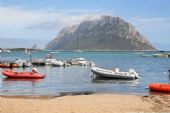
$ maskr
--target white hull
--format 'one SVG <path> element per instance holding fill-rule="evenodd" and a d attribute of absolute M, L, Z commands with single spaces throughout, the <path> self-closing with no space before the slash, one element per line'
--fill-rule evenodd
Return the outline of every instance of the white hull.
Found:
<path fill-rule="evenodd" d="M 134 72 L 136 71 L 130 72 L 115 72 L 111 70 L 102 69 L 97 67 L 93 67 L 92 69 L 91 67 L 91 71 L 97 76 L 101 77 L 105 77 L 119 79 L 139 79 L 140 78 L 138 73 Z"/>
<path fill-rule="evenodd" d="M 168 58 L 168 55 L 166 54 L 153 54 L 153 57 L 160 58 Z"/>
<path fill-rule="evenodd" d="M 59 66 L 64 66 L 65 63 L 63 61 L 59 60 L 59 61 L 56 60 L 50 63 L 52 64 L 50 65 L 54 66 L 58 66 L 61 67 Z"/>

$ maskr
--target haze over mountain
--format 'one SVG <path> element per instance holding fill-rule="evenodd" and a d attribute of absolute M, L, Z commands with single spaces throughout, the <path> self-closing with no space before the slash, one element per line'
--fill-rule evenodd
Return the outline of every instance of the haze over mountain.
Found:
<path fill-rule="evenodd" d="M 74 50 L 78 49 L 83 50 L 155 50 L 155 49 L 150 43 L 142 34 L 138 32 L 134 26 L 129 23 L 124 21 L 124 20 L 119 17 L 106 16 L 102 16 L 93 20 L 87 20 L 82 22 L 78 25 L 70 26 L 62 29 L 59 33 L 57 37 L 46 45 L 45 49 L 56 50 Z"/>
<path fill-rule="evenodd" d="M 47 41 L 48 40 L 40 39 L 23 39 L 9 38 L 0 38 L 0 48 L 32 48 L 36 43 L 37 47 L 37 48 L 42 49 L 43 49 Z"/>

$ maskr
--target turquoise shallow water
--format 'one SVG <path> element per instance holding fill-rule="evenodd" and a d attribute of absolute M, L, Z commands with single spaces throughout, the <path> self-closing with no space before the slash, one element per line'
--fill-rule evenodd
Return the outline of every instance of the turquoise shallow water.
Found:
<path fill-rule="evenodd" d="M 108 69 L 112 69 L 114 67 L 119 67 L 122 71 L 128 71 L 129 67 L 135 69 L 142 77 L 138 80 L 117 80 L 111 79 L 113 80 L 93 78 L 91 73 L 90 68 L 86 67 L 76 66 L 72 66 L 64 68 L 62 67 L 52 67 L 48 66 L 42 67 L 37 67 L 41 73 L 47 73 L 47 78 L 39 80 L 23 79 L 7 79 L 3 76 L 0 77 L 0 95 L 59 95 L 64 92 L 64 93 L 71 92 L 75 93 L 80 92 L 95 92 L 104 93 L 102 92 L 111 93 L 121 93 L 150 94 L 147 88 L 148 84 L 155 82 L 164 83 L 170 83 L 170 80 L 168 70 L 170 67 L 170 58 L 162 58 L 146 57 L 142 57 L 136 52 L 85 52 L 81 53 L 77 52 L 65 52 L 63 51 L 58 53 L 53 53 L 53 57 L 60 59 L 69 59 L 79 57 L 83 57 L 89 61 L 95 62 L 96 66 Z M 13 52 L 11 53 L 0 53 L 0 60 L 10 60 L 18 58 L 29 60 L 30 56 L 27 54 L 20 52 Z M 32 54 L 32 59 L 43 58 L 46 54 L 50 52 L 38 52 Z M 23 70 L 22 68 L 13 69 L 19 71 Z M 30 71 L 32 68 L 26 68 L 25 71 Z M 146 54 L 151 54 L 154 52 L 146 52 Z M 0 75 L 1 75 L 2 70 L 1 68 Z"/>

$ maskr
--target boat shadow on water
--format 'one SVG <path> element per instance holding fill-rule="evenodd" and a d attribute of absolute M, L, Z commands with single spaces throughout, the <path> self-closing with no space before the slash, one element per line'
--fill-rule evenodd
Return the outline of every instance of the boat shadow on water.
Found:
<path fill-rule="evenodd" d="M 164 92 L 159 92 L 153 91 L 149 91 L 149 95 L 166 95 L 170 96 L 170 93 Z"/>

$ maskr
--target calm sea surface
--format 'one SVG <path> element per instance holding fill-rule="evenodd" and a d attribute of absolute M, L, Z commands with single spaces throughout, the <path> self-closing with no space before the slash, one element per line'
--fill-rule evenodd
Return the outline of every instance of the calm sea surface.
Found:
<path fill-rule="evenodd" d="M 3 76 L 0 77 L 0 95 L 60 95 L 60 93 L 66 93 L 71 92 L 75 93 L 80 92 L 97 92 L 101 93 L 105 92 L 110 93 L 121 93 L 144 94 L 150 94 L 147 88 L 149 84 L 154 82 L 165 83 L 170 83 L 170 80 L 168 70 L 170 67 L 170 58 L 155 58 L 151 56 L 149 57 L 142 57 L 136 52 L 85 52 L 81 53 L 77 52 L 60 52 L 58 53 L 53 53 L 53 56 L 58 59 L 65 59 L 65 60 L 79 57 L 83 57 L 89 61 L 93 61 L 96 65 L 96 66 L 101 67 L 107 69 L 111 69 L 114 67 L 119 67 L 122 71 L 128 71 L 129 67 L 135 69 L 142 77 L 138 80 L 120 80 L 100 79 L 92 77 L 92 74 L 89 67 L 77 66 L 72 66 L 64 68 L 62 67 L 53 67 L 47 66 L 41 67 L 37 67 L 40 72 L 47 74 L 46 78 L 38 80 L 26 79 L 7 79 Z M 11 53 L 0 53 L 0 60 L 13 60 L 19 58 L 29 60 L 30 56 L 27 54 L 20 52 L 13 52 Z M 43 58 L 47 54 L 50 52 L 38 52 L 32 54 L 32 59 Z M 23 71 L 22 67 L 17 69 L 12 69 L 15 71 Z M 32 68 L 26 68 L 25 71 L 30 71 Z M 146 52 L 146 54 L 154 54 L 151 52 Z M 2 75 L 2 69 L 0 69 L 0 75 Z"/>

